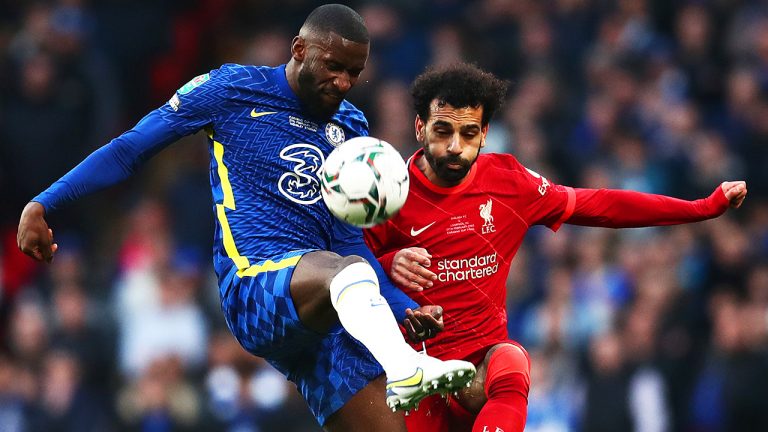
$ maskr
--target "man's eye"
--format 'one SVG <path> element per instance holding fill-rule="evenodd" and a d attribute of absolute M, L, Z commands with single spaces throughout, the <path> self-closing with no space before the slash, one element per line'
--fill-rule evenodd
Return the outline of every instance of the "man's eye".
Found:
<path fill-rule="evenodd" d="M 342 70 L 342 68 L 340 64 L 331 62 L 326 64 L 326 66 L 328 70 L 333 71 L 338 71 Z"/>

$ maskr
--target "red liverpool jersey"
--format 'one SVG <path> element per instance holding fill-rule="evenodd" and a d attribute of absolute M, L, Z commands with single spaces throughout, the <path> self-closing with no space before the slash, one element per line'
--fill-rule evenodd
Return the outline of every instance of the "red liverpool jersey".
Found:
<path fill-rule="evenodd" d="M 415 162 L 424 152 L 420 150 L 409 160 L 410 188 L 408 199 L 399 213 L 386 223 L 366 230 L 366 241 L 388 272 L 394 252 L 407 247 L 424 247 L 432 256 L 430 270 L 439 276 L 432 287 L 420 292 L 402 289 L 420 305 L 434 304 L 443 306 L 445 330 L 427 343 L 428 353 L 439 358 L 463 358 L 485 347 L 508 340 L 506 306 L 506 281 L 511 263 L 529 227 L 540 223 L 555 230 L 572 214 L 575 200 L 573 189 L 551 183 L 539 174 L 527 169 L 510 154 L 481 154 L 463 182 L 455 187 L 445 188 L 436 186 L 416 167 Z"/>

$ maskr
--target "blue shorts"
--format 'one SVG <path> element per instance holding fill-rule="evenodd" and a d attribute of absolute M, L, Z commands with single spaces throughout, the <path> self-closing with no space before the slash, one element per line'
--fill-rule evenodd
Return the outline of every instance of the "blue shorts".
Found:
<path fill-rule="evenodd" d="M 249 352 L 266 360 L 296 385 L 320 425 L 324 425 L 330 415 L 337 411 L 354 395 L 384 371 L 365 347 L 340 327 L 325 334 L 319 334 L 308 329 L 301 323 L 290 295 L 290 281 L 295 266 L 302 255 L 310 251 L 303 250 L 287 253 L 259 263 L 262 267 L 240 277 L 232 278 L 231 286 L 223 290 L 222 307 L 227 325 L 240 344 Z"/>

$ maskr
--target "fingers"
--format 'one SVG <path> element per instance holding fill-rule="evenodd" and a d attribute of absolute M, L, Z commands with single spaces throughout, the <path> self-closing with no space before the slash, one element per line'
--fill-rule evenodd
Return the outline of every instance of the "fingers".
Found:
<path fill-rule="evenodd" d="M 747 194 L 747 187 L 745 181 L 726 181 L 721 184 L 721 188 L 726 198 L 729 202 L 729 206 L 732 208 L 739 208 L 742 204 Z"/>
<path fill-rule="evenodd" d="M 433 277 L 436 278 L 436 275 L 430 271 L 419 266 L 415 265 L 408 268 L 404 268 L 399 269 L 403 277 L 407 282 L 407 286 L 417 291 L 421 291 L 426 288 L 431 288 L 433 285 Z"/>
<path fill-rule="evenodd" d="M 442 319 L 442 307 L 431 305 L 422 307 L 417 310 L 406 309 L 406 317 L 403 321 L 403 327 L 405 328 L 408 338 L 413 342 L 421 342 L 434 337 L 445 328 Z"/>
<path fill-rule="evenodd" d="M 735 208 L 739 208 L 743 202 L 746 197 L 747 193 L 746 185 L 742 186 L 738 186 L 734 189 L 736 189 L 736 195 L 729 199 L 731 207 Z"/>
<path fill-rule="evenodd" d="M 392 274 L 394 280 L 400 285 L 411 289 L 415 291 L 420 291 L 433 286 L 433 281 L 437 279 L 437 275 L 428 269 L 431 264 L 431 256 L 424 248 L 414 248 L 403 249 L 397 252 L 393 261 Z"/>
<path fill-rule="evenodd" d="M 440 331 L 444 330 L 444 324 L 442 320 L 436 318 L 430 314 L 422 314 L 419 318 L 421 326 L 431 331 L 435 334 Z"/>
<path fill-rule="evenodd" d="M 431 265 L 430 261 L 431 255 L 424 248 L 414 247 L 410 247 L 412 248 L 403 249 L 404 255 L 408 260 L 412 261 L 421 265 L 425 267 L 429 267 Z"/>
<path fill-rule="evenodd" d="M 415 340 L 417 333 L 413 325 L 413 323 L 410 319 L 405 319 L 403 323 L 404 328 L 405 328 L 409 338 Z"/>
<path fill-rule="evenodd" d="M 48 228 L 48 234 L 47 241 L 41 244 L 41 251 L 44 259 L 47 263 L 51 263 L 53 259 L 53 256 L 58 247 L 57 245 L 53 243 L 53 234 L 52 229 Z"/>
<path fill-rule="evenodd" d="M 30 232 L 29 234 L 20 236 L 18 243 L 18 247 L 22 252 L 38 261 L 44 261 L 50 263 L 52 259 L 53 251 L 55 250 L 49 240 L 40 237 Z"/>
<path fill-rule="evenodd" d="M 413 291 L 419 292 L 426 288 L 431 287 L 431 283 L 427 284 L 430 282 L 411 272 L 398 267 L 393 266 L 390 277 L 398 286 L 409 289 Z"/>
<path fill-rule="evenodd" d="M 431 316 L 438 320 L 442 322 L 443 310 L 442 306 L 437 305 L 433 305 L 433 306 L 429 311 Z"/>
<path fill-rule="evenodd" d="M 45 261 L 49 263 L 53 260 L 53 255 L 58 248 L 53 242 L 53 233 L 45 221 L 44 216 L 44 209 L 39 203 L 31 202 L 25 208 L 22 213 L 19 224 L 17 235 L 17 245 L 22 252 L 38 261 Z"/>
<path fill-rule="evenodd" d="M 418 312 L 419 311 L 425 314 L 431 315 L 433 317 L 437 320 L 442 320 L 443 310 L 442 306 L 438 305 L 425 305 L 418 308 Z"/>
<path fill-rule="evenodd" d="M 420 342 L 426 339 L 428 332 L 424 327 L 420 321 L 420 317 L 425 315 L 418 311 L 413 311 L 410 309 L 406 309 L 406 317 L 403 322 L 403 327 L 405 328 L 408 338 L 413 342 Z"/>
<path fill-rule="evenodd" d="M 53 258 L 53 250 L 52 245 L 49 245 L 45 246 L 41 246 L 40 251 L 41 256 L 43 260 L 47 263 L 51 263 Z"/>
<path fill-rule="evenodd" d="M 747 194 L 747 189 L 746 182 L 742 181 L 728 181 L 722 183 L 721 187 L 732 208 L 737 208 L 741 206 Z"/>
<path fill-rule="evenodd" d="M 410 289 L 414 291 L 421 291 L 424 289 L 420 286 L 416 285 L 412 283 L 409 277 L 396 270 L 394 266 L 393 267 L 390 276 L 390 278 L 394 283 L 400 287 Z"/>

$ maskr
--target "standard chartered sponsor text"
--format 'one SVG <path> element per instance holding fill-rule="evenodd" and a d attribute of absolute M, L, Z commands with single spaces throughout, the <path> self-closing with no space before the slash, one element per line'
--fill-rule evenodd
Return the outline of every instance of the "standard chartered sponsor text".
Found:
<path fill-rule="evenodd" d="M 470 279 L 475 279 L 489 276 L 497 272 L 498 268 L 497 257 L 497 252 L 492 254 L 480 256 L 474 256 L 470 258 L 452 259 L 442 259 L 437 262 L 438 280 L 442 282 L 462 281 Z"/>

